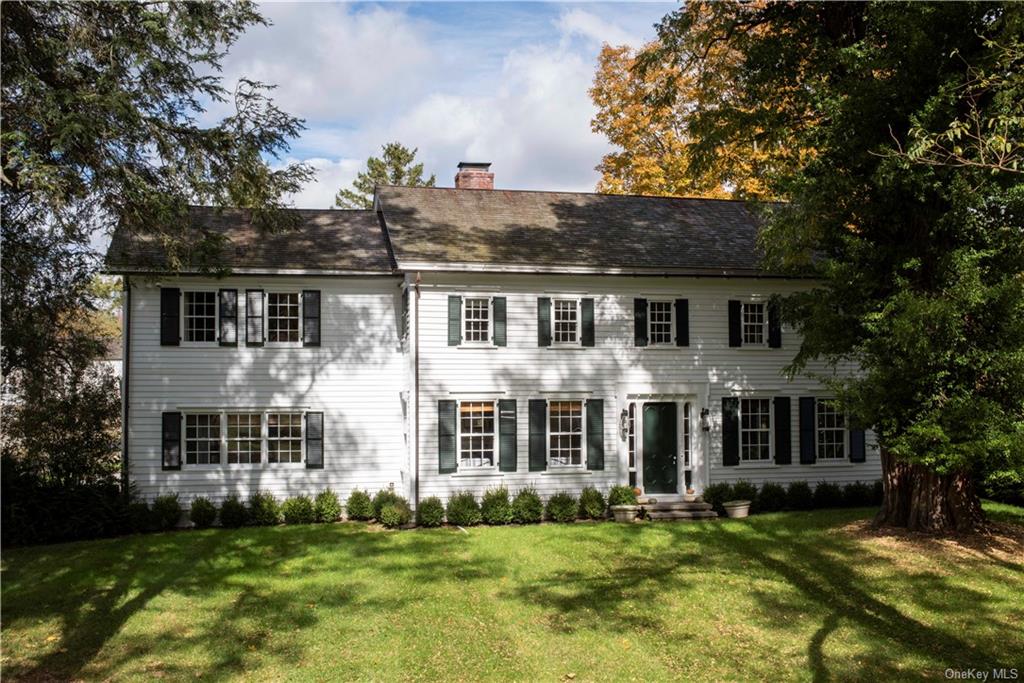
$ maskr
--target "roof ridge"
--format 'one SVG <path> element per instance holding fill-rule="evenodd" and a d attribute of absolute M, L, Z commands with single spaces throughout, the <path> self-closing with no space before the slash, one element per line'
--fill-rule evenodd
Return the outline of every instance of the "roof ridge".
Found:
<path fill-rule="evenodd" d="M 377 184 L 375 188 L 391 188 L 420 190 L 483 193 L 512 193 L 535 194 L 591 196 L 614 198 L 658 199 L 686 201 L 708 201 L 747 204 L 754 204 L 781 203 L 767 200 L 758 202 L 751 200 L 735 198 L 720 198 L 665 195 L 650 195 L 626 193 L 621 194 L 615 193 L 569 191 L 495 188 L 489 189 L 443 187 L 410 186 L 391 184 Z"/>

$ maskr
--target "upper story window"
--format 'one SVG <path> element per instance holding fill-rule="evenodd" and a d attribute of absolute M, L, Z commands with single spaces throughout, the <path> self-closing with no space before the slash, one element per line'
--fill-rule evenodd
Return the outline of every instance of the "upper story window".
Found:
<path fill-rule="evenodd" d="M 489 467 L 494 465 L 496 431 L 495 406 L 493 402 L 472 401 L 459 403 L 459 467 Z"/>
<path fill-rule="evenodd" d="M 740 402 L 740 457 L 742 461 L 757 462 L 771 460 L 771 401 L 766 398 L 742 398 Z"/>
<path fill-rule="evenodd" d="M 665 301 L 651 300 L 648 304 L 648 337 L 651 345 L 673 345 L 673 301 Z"/>
<path fill-rule="evenodd" d="M 262 413 L 246 413 L 240 414 L 228 413 L 226 417 L 227 421 L 227 463 L 232 464 L 256 464 L 261 462 L 262 444 Z"/>
<path fill-rule="evenodd" d="M 556 466 L 583 466 L 583 402 L 578 400 L 568 400 L 566 401 L 550 401 L 548 405 L 549 427 L 549 464 Z"/>
<path fill-rule="evenodd" d="M 742 343 L 745 345 L 761 345 L 765 344 L 766 338 L 766 328 L 767 318 L 765 312 L 765 304 L 762 302 L 744 302 L 742 306 Z"/>
<path fill-rule="evenodd" d="M 267 297 L 267 341 L 271 343 L 297 343 L 301 341 L 300 332 L 300 317 L 299 294 L 294 292 L 287 293 L 275 292 L 268 292 Z"/>
<path fill-rule="evenodd" d="M 269 463 L 298 463 L 302 461 L 302 413 L 268 413 L 267 418 L 267 450 Z"/>
<path fill-rule="evenodd" d="M 189 342 L 217 342 L 217 293 L 213 291 L 185 291 L 184 296 L 184 341 Z"/>
<path fill-rule="evenodd" d="M 464 334 L 463 338 L 466 343 L 489 343 L 491 339 L 491 304 L 489 298 L 477 297 L 468 297 L 463 300 L 463 324 Z"/>
<path fill-rule="evenodd" d="M 204 413 L 202 414 L 186 414 L 185 419 L 185 464 L 218 464 L 220 460 L 221 435 L 220 430 L 220 413 Z"/>
<path fill-rule="evenodd" d="M 554 344 L 578 344 L 580 339 L 579 326 L 580 320 L 578 299 L 555 299 L 552 301 L 553 339 Z"/>
<path fill-rule="evenodd" d="M 845 415 L 840 411 L 834 400 L 826 399 L 817 399 L 816 404 L 816 441 L 817 459 L 824 460 L 846 459 L 846 428 Z"/>

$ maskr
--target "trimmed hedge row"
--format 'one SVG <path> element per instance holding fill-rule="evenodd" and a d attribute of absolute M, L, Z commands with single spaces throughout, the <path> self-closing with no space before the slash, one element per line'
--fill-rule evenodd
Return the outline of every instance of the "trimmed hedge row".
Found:
<path fill-rule="evenodd" d="M 760 488 L 748 482 L 740 481 L 734 484 L 724 483 L 712 484 L 704 490 L 703 499 L 712 505 L 720 515 L 724 515 L 723 503 L 732 500 L 751 500 L 751 513 L 772 512 L 787 510 L 799 511 L 831 508 L 876 506 L 882 503 L 882 481 L 872 483 L 854 482 L 842 486 L 829 482 L 821 482 L 813 488 L 805 481 L 794 482 L 785 487 L 771 482 L 763 484 Z"/>
<path fill-rule="evenodd" d="M 312 498 L 302 495 L 287 499 L 281 504 L 270 492 L 258 492 L 252 495 L 246 504 L 236 496 L 228 497 L 219 508 L 207 498 L 199 497 L 193 500 L 188 512 L 189 518 L 195 528 L 210 528 L 219 518 L 221 526 L 228 528 L 275 525 L 281 522 L 288 524 L 304 524 L 333 522 L 341 517 L 342 508 L 337 495 L 328 488 Z M 177 526 L 183 511 L 176 493 L 157 497 L 151 505 L 143 501 L 134 501 L 128 505 L 129 528 L 136 533 L 173 529 Z"/>

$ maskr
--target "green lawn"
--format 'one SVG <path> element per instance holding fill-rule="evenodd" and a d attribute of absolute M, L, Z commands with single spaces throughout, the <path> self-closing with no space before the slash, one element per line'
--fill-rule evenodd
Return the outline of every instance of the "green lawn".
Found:
<path fill-rule="evenodd" d="M 1017 508 L 992 507 L 1005 526 L 1000 534 L 969 543 L 874 535 L 863 530 L 867 509 L 767 515 L 746 520 L 632 525 L 602 524 L 384 532 L 353 524 L 169 533 L 3 552 L 3 676 L 12 679 L 117 679 L 168 678 L 529 680 L 744 680 L 943 679 L 943 669 L 1024 665 L 1024 528 Z"/>

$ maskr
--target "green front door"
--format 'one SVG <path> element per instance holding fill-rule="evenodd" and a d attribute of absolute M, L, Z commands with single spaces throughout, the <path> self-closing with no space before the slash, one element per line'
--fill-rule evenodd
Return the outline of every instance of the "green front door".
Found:
<path fill-rule="evenodd" d="M 644 492 L 648 494 L 655 493 L 678 493 L 677 444 L 677 406 L 675 402 L 645 403 L 643 410 L 643 443 L 642 447 Z"/>

